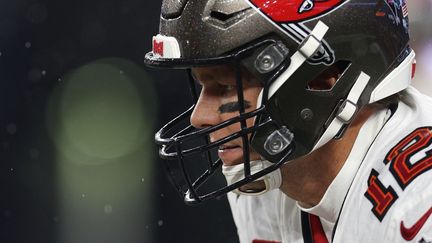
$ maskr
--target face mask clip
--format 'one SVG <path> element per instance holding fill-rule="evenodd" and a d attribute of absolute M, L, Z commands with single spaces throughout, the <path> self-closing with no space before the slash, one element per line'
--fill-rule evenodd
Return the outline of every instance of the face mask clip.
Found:
<path fill-rule="evenodd" d="M 281 42 L 279 41 L 269 46 L 262 51 L 257 57 L 255 61 L 255 67 L 258 72 L 262 74 L 265 74 L 270 72 L 276 69 L 285 60 L 289 53 L 289 52 L 288 48 Z"/>
<path fill-rule="evenodd" d="M 271 134 L 268 137 L 264 144 L 264 148 L 268 154 L 272 155 L 276 155 L 280 153 L 286 149 L 292 143 L 294 138 L 294 134 L 287 128 L 284 126 L 280 129 L 275 131 Z"/>

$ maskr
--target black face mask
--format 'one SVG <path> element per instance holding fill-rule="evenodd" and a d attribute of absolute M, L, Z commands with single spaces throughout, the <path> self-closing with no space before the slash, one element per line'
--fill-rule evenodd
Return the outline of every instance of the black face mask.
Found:
<path fill-rule="evenodd" d="M 237 94 L 237 102 L 224 105 L 219 108 L 231 111 L 235 110 L 239 115 L 214 126 L 201 129 L 194 128 L 190 123 L 190 118 L 195 105 L 164 126 L 155 136 L 156 142 L 159 146 L 159 154 L 165 161 L 166 168 L 171 181 L 187 204 L 193 204 L 225 195 L 226 193 L 251 182 L 279 168 L 284 162 L 292 150 L 295 143 L 284 145 L 286 152 L 272 166 L 251 175 L 250 164 L 250 156 L 251 142 L 249 138 L 254 136 L 257 131 L 265 127 L 277 127 L 266 112 L 265 101 L 267 97 L 268 86 L 277 75 L 288 67 L 290 62 L 284 62 L 284 55 L 272 69 L 265 73 L 270 78 L 267 82 L 263 82 L 263 93 L 260 107 L 250 112 L 244 112 L 251 105 L 244 100 L 242 71 L 245 63 L 252 59 L 257 59 L 257 53 L 262 54 L 266 48 L 274 46 L 277 42 L 272 39 L 265 39 L 240 52 L 217 60 L 195 61 L 195 63 L 182 63 L 182 65 L 205 66 L 223 63 L 228 63 L 235 69 Z M 222 161 L 217 156 L 217 151 L 219 147 L 231 141 L 242 138 L 244 178 L 230 185 L 226 184 L 221 172 Z M 210 134 L 237 123 L 241 130 L 219 140 L 210 142 Z M 194 78 L 188 69 L 189 85 L 193 99 L 198 101 L 198 94 Z M 248 127 L 246 123 L 247 119 L 255 119 L 254 126 Z M 279 142 L 276 139 L 273 143 Z M 264 77 L 259 77 L 261 81 Z"/>

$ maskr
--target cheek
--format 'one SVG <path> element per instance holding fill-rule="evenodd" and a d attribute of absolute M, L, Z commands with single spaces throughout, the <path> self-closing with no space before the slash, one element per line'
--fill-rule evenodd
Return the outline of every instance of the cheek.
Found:
<path fill-rule="evenodd" d="M 240 123 L 235 123 L 229 126 L 224 129 L 225 130 L 230 134 L 240 131 L 241 126 Z M 238 116 L 239 114 L 238 112 L 234 112 L 232 113 L 226 114 L 222 114 L 221 117 L 224 121 L 231 119 Z"/>
<path fill-rule="evenodd" d="M 236 123 L 231 125 L 225 128 L 220 131 L 225 136 L 227 136 L 237 132 L 241 131 L 241 123 L 239 122 Z M 222 115 L 223 119 L 223 120 L 227 120 L 237 116 L 240 114 L 237 111 L 236 113 L 232 113 L 229 115 Z M 255 119 L 256 118 L 250 118 L 246 120 L 246 123 L 247 127 L 251 127 L 254 125 Z M 241 140 L 241 138 L 236 139 L 239 140 Z M 247 135 L 250 136 L 251 134 Z M 249 109 L 252 110 L 254 109 Z M 219 135 L 221 135 L 220 133 Z"/>

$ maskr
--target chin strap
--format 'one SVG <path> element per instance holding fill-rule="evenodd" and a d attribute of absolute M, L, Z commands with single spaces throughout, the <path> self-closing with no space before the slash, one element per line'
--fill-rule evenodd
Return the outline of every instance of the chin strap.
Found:
<path fill-rule="evenodd" d="M 250 195 L 255 196 L 263 194 L 273 189 L 277 189 L 281 186 L 282 182 L 282 177 L 280 169 L 276 169 L 278 170 L 273 171 L 254 181 L 255 182 L 263 182 L 265 188 L 257 190 L 242 191 L 238 188 L 232 191 L 233 192 L 240 195 Z M 244 179 L 244 164 L 238 164 L 240 165 L 228 166 L 222 165 L 222 172 L 224 175 L 229 186 L 230 185 L 243 179 Z M 275 164 L 265 160 L 258 160 L 256 161 L 250 161 L 250 168 L 252 175 Z"/>

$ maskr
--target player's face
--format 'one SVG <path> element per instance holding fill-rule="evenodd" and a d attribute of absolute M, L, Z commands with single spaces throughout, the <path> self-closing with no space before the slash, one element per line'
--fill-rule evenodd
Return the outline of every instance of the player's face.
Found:
<path fill-rule="evenodd" d="M 192 73 L 196 80 L 201 86 L 201 92 L 197 103 L 191 117 L 191 124 L 197 128 L 203 128 L 216 125 L 222 122 L 239 115 L 239 106 L 236 85 L 236 77 L 234 69 L 227 65 L 222 65 L 218 66 L 206 67 L 192 69 Z M 220 146 L 218 150 L 218 155 L 226 166 L 235 165 L 243 162 L 243 143 L 241 137 Z M 246 112 L 256 109 L 257 101 L 258 96 L 262 88 L 259 82 L 249 74 L 243 71 L 243 90 L 245 109 Z M 241 130 L 239 124 L 236 123 L 210 134 L 210 139 L 212 142 L 223 138 Z M 259 155 L 251 149 L 250 160 L 256 160 L 261 159 Z M 247 120 L 247 126 L 253 126 L 253 118 Z"/>

